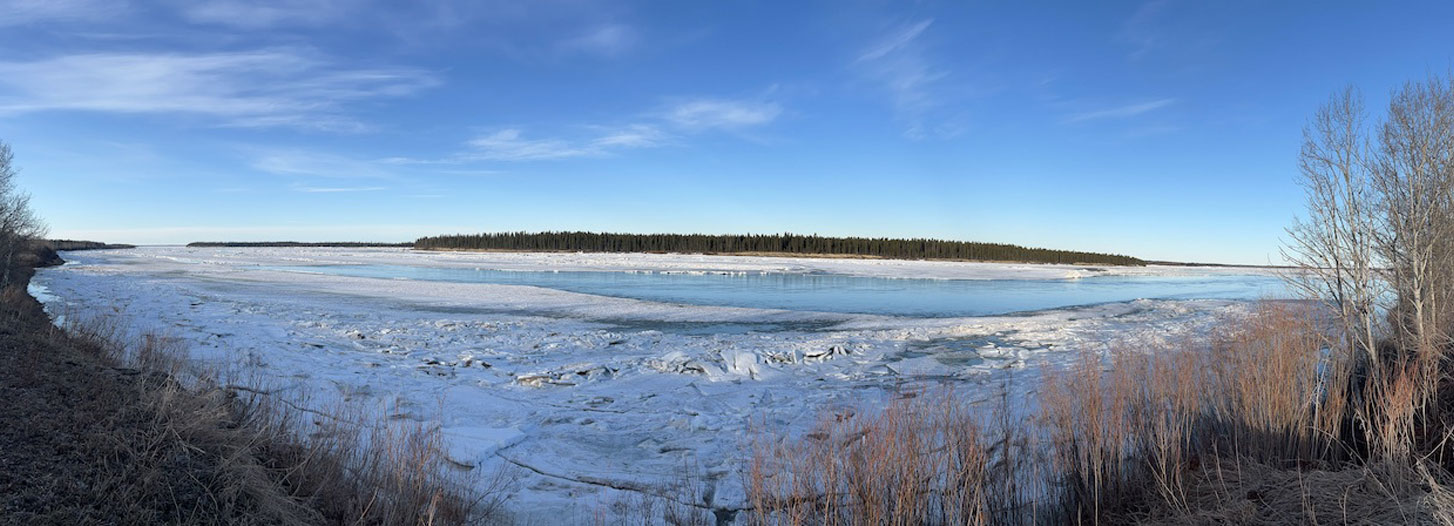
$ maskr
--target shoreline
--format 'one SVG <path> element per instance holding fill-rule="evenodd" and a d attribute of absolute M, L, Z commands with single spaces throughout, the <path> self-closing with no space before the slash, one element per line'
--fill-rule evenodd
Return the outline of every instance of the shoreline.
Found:
<path fill-rule="evenodd" d="M 915 259 L 895 258 L 872 255 L 853 254 L 771 252 L 670 252 L 666 251 L 622 252 L 562 250 L 469 249 L 465 248 L 405 248 L 409 250 L 423 252 L 439 252 L 529 254 L 533 253 L 550 254 L 597 254 L 642 255 L 713 256 L 783 258 L 832 259 L 916 262 L 942 262 L 1006 264 L 1049 265 L 1099 267 L 1144 267 L 1149 265 L 1126 265 L 1103 263 L 1059 263 L 1007 260 L 987 260 L 944 258 L 921 258 Z"/>

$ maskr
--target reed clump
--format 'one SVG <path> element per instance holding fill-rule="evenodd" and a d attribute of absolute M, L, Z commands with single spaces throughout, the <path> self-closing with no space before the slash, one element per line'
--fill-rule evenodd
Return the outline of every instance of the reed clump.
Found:
<path fill-rule="evenodd" d="M 982 523 L 989 518 L 1000 494 L 994 492 L 1005 481 L 996 479 L 991 463 L 993 447 L 981 421 L 952 396 L 915 396 L 896 400 L 880 411 L 861 414 L 847 409 L 824 416 L 812 431 L 795 441 L 762 433 L 753 441 L 745 479 L 751 508 L 750 521 L 759 524 L 953 524 Z"/>

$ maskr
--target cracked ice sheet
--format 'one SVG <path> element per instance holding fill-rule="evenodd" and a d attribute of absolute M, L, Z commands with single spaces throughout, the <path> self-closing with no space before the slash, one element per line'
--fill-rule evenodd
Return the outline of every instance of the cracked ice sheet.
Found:
<path fill-rule="evenodd" d="M 1068 360 L 1076 349 L 1100 350 L 1119 339 L 1168 344 L 1203 331 L 1219 316 L 1246 312 L 1246 302 L 1143 300 L 1009 316 L 927 319 L 661 304 L 520 286 L 391 280 L 270 271 L 255 268 L 303 262 L 496 266 L 504 263 L 592 270 L 751 271 L 849 271 L 859 276 L 923 271 L 940 278 L 984 274 L 985 269 L 884 261 L 561 254 L 421 254 L 392 250 L 251 249 L 168 248 L 66 253 L 74 263 L 38 273 L 35 284 L 49 293 L 49 310 L 81 315 L 121 308 L 138 329 L 158 330 L 187 342 L 196 361 L 241 368 L 283 393 L 309 391 L 317 410 L 338 399 L 365 400 L 394 415 L 442 426 L 453 461 L 490 470 L 506 462 L 529 466 L 512 490 L 511 506 L 526 519 L 591 518 L 619 496 L 617 489 L 674 483 L 685 465 L 698 472 L 715 507 L 733 508 L 744 505 L 739 468 L 749 430 L 763 428 L 802 431 L 824 411 L 882 403 L 904 392 L 947 384 L 974 401 L 998 398 L 1001 383 L 1012 375 L 1020 391 L 1032 390 L 1039 372 Z M 992 272 L 1037 277 L 1049 270 L 1002 264 Z"/>

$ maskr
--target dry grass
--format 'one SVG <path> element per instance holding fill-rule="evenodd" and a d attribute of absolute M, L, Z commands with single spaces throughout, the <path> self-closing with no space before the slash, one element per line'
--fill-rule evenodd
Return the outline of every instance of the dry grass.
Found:
<path fill-rule="evenodd" d="M 1155 524 L 1237 524 L 1269 526 L 1291 524 L 1454 524 L 1454 495 L 1446 485 L 1430 479 L 1426 473 L 1387 463 L 1351 464 L 1335 469 L 1291 468 L 1243 460 L 1193 472 L 1187 482 L 1187 510 L 1141 518 L 1139 522 Z"/>
<path fill-rule="evenodd" d="M 321 522 L 316 513 L 289 495 L 245 450 L 249 447 L 234 424 L 230 402 L 215 393 L 198 395 L 182 387 L 169 375 L 116 365 L 84 342 L 79 342 L 54 329 L 27 304 L 0 304 L 6 319 L 0 326 L 0 368 L 26 370 L 25 375 L 0 375 L 0 452 L 0 524 L 301 524 Z M 156 348 L 160 339 L 145 344 Z"/>
<path fill-rule="evenodd" d="M 506 471 L 484 474 L 448 460 L 438 426 L 395 419 L 361 404 L 339 402 L 324 412 L 309 408 L 307 397 L 284 398 L 246 376 L 247 367 L 221 372 L 191 363 L 179 340 L 156 334 L 129 335 L 120 309 L 108 314 L 81 319 L 71 314 L 65 331 L 51 336 L 77 347 L 131 376 L 143 379 L 122 395 L 132 400 L 116 418 L 139 421 L 144 425 L 114 426 L 126 434 L 106 438 L 115 441 L 117 454 L 101 459 L 128 476 L 97 484 L 98 496 L 120 504 L 138 500 L 136 493 L 175 475 L 167 463 L 177 449 L 197 452 L 208 459 L 216 476 L 201 493 L 178 497 L 179 517 L 194 516 L 185 507 L 218 507 L 259 524 L 442 525 L 504 522 L 503 494 L 514 481 Z"/>
<path fill-rule="evenodd" d="M 794 525 L 815 524 L 980 524 L 1004 510 L 995 509 L 1018 481 L 997 467 L 1012 465 L 1020 444 L 1008 439 L 994 444 L 983 430 L 987 427 L 952 395 L 922 396 L 915 394 L 896 400 L 881 411 L 865 413 L 842 409 L 825 416 L 812 431 L 796 441 L 766 433 L 757 434 L 745 472 L 745 480 L 751 508 L 749 512 L 750 523 Z"/>
<path fill-rule="evenodd" d="M 1380 373 L 1327 345 L 1328 323 L 1303 304 L 1267 302 L 1246 318 L 1230 319 L 1207 337 L 1168 349 L 1138 349 L 1122 344 L 1104 355 L 1087 352 L 1070 365 L 1047 374 L 1038 410 L 1016 423 L 1003 403 L 995 416 L 973 415 L 950 394 L 902 400 L 868 414 L 845 410 L 829 413 L 815 430 L 799 438 L 764 432 L 755 437 L 745 478 L 755 524 L 959 524 L 1070 523 L 1271 524 L 1326 522 L 1372 524 L 1454 523 L 1454 495 L 1446 488 L 1447 472 L 1406 453 L 1429 449 L 1416 438 L 1428 435 L 1426 368 L 1419 364 L 1379 364 Z"/>
<path fill-rule="evenodd" d="M 1322 355 L 1322 330 L 1308 309 L 1294 304 L 1263 303 L 1252 316 L 1231 322 L 1204 341 L 1153 352 L 1115 350 L 1105 364 L 1097 355 L 1085 354 L 1071 367 L 1050 374 L 1044 393 L 1040 423 L 1046 427 L 1053 462 L 1048 471 L 1057 475 L 1064 490 L 1060 499 L 1063 512 L 1084 522 L 1113 517 L 1187 513 L 1193 508 L 1187 489 L 1187 479 L 1215 459 L 1230 458 L 1282 466 L 1297 466 L 1339 458 L 1334 439 L 1344 418 L 1325 416 L 1328 375 L 1318 373 Z"/>

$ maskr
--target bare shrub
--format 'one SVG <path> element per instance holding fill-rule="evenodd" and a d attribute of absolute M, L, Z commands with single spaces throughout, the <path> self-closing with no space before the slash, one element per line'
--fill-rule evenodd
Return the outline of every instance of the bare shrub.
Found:
<path fill-rule="evenodd" d="M 45 235 L 47 230 L 43 222 L 34 213 L 29 204 L 29 195 L 20 190 L 14 182 L 19 170 L 15 164 L 13 152 L 9 145 L 0 140 L 0 288 L 8 288 L 15 284 L 17 275 L 21 265 L 21 256 L 30 246 L 31 242 Z"/>
<path fill-rule="evenodd" d="M 1291 227 L 1287 258 L 1299 267 L 1289 281 L 1308 298 L 1326 304 L 1339 331 L 1326 343 L 1332 355 L 1328 367 L 1342 371 L 1349 380 L 1342 393 L 1328 393 L 1346 406 L 1350 425 L 1339 430 L 1357 434 L 1350 446 L 1382 461 L 1406 463 L 1444 447 L 1454 395 L 1440 393 L 1451 377 L 1446 354 L 1454 344 L 1454 308 L 1449 307 L 1454 295 L 1454 77 L 1432 75 L 1422 81 L 1408 83 L 1394 91 L 1382 121 L 1368 125 L 1360 95 L 1350 87 L 1331 99 L 1314 117 L 1306 130 L 1300 165 L 1308 199 L 1307 218 Z"/>

